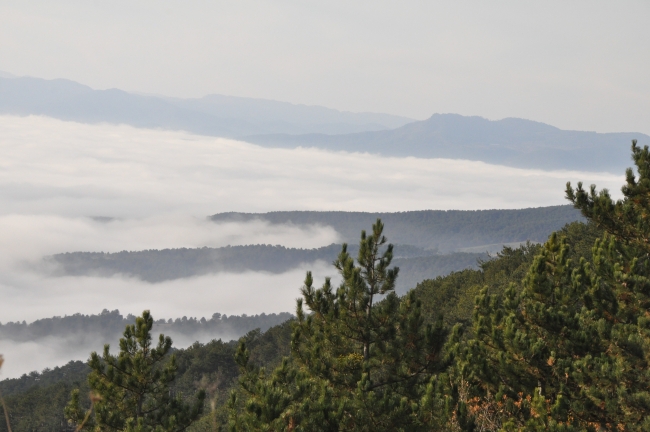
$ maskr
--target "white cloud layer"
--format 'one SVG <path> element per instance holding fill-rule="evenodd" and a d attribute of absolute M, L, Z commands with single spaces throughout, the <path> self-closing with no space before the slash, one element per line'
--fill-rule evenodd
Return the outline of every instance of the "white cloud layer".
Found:
<path fill-rule="evenodd" d="M 203 216 L 221 211 L 324 210 L 395 211 L 430 209 L 474 209 L 531 207 L 563 203 L 564 182 L 582 180 L 617 190 L 623 178 L 607 174 L 572 172 L 548 172 L 491 165 L 482 162 L 441 159 L 389 158 L 374 155 L 325 151 L 314 149 L 270 149 L 232 140 L 192 135 L 187 133 L 136 129 L 128 126 L 86 125 L 40 117 L 22 117 L 1 116 L 0 121 L 0 213 L 5 214 L 54 214 L 68 216 L 148 217 L 171 214 Z"/>
<path fill-rule="evenodd" d="M 135 279 L 125 278 L 68 277 L 52 278 L 26 273 L 14 273 L 9 277 L 3 276 L 0 283 L 3 301 L 0 305 L 0 314 L 4 322 L 25 320 L 29 322 L 42 317 L 69 315 L 76 313 L 98 313 L 105 308 L 110 310 L 119 309 L 122 314 L 132 313 L 136 315 L 149 308 L 156 319 L 189 316 L 210 318 L 213 313 L 242 314 L 293 312 L 306 271 L 311 268 L 318 281 L 325 276 L 335 276 L 335 269 L 329 264 L 316 261 L 282 274 L 272 274 L 261 272 L 249 272 L 235 274 L 223 273 L 169 281 L 153 284 Z"/>
<path fill-rule="evenodd" d="M 150 308 L 155 317 L 210 316 L 215 312 L 230 314 L 292 311 L 307 267 L 314 267 L 318 276 L 333 275 L 333 269 L 320 262 L 278 275 L 259 273 L 219 274 L 153 284 L 127 278 L 49 277 L 34 271 L 34 265 L 45 255 L 69 251 L 114 251 L 159 248 L 215 246 L 262 243 L 311 248 L 337 242 L 338 234 L 329 227 L 270 226 L 262 222 L 218 224 L 207 222 L 206 215 L 224 211 L 321 210 L 396 211 L 431 209 L 465 209 L 516 208 L 561 204 L 565 182 L 581 180 L 617 191 L 623 177 L 597 173 L 526 170 L 458 160 L 399 158 L 308 149 L 268 149 L 241 142 L 174 132 L 137 129 L 125 126 L 79 124 L 38 117 L 0 117 L 0 322 L 28 320 L 75 313 L 97 313 L 106 308 L 134 314 Z M 79 352 L 60 350 L 54 342 L 43 349 L 41 360 L 33 360 L 33 345 L 0 341 L 0 350 L 7 358 L 5 377 L 67 362 L 71 354 L 82 360 L 93 347 L 84 345 Z M 96 221 L 93 216 L 114 217 L 111 222 Z"/>
<path fill-rule="evenodd" d="M 307 269 L 312 270 L 319 284 L 326 276 L 334 276 L 334 269 L 327 263 L 315 262 L 282 274 L 253 273 L 233 274 L 224 273 L 152 284 L 133 279 L 80 277 L 46 278 L 37 275 L 13 272 L 9 281 L 4 275 L 0 281 L 0 290 L 3 300 L 0 304 L 0 315 L 3 321 L 32 321 L 38 318 L 56 315 L 70 315 L 75 313 L 98 314 L 104 307 L 110 310 L 117 309 L 124 315 L 131 313 L 138 315 L 145 309 L 150 309 L 154 318 L 177 318 L 185 316 L 210 318 L 213 313 L 241 314 L 295 312 L 295 303 Z M 0 352 L 7 358 L 0 379 L 15 377 L 34 370 L 63 365 L 72 360 L 86 360 L 91 351 L 101 351 L 103 344 L 109 342 L 115 350 L 118 341 L 103 341 L 92 335 L 71 337 L 49 337 L 33 342 L 20 342 L 0 339 Z M 176 347 L 187 347 L 197 340 L 204 342 L 220 338 L 228 341 L 233 336 L 229 334 L 194 334 L 191 338 L 184 335 L 165 332 L 164 328 L 157 330 L 171 336 Z"/>

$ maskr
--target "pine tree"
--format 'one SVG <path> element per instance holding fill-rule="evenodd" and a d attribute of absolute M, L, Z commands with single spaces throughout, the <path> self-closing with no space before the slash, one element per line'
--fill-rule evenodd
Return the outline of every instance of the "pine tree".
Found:
<path fill-rule="evenodd" d="M 631 429 L 650 430 L 650 245 L 648 241 L 650 235 L 650 152 L 647 146 L 639 148 L 635 139 L 632 143 L 632 158 L 637 169 L 638 178 L 632 169 L 626 170 L 626 184 L 622 187 L 623 199 L 614 201 L 606 189 L 598 193 L 593 185 L 587 193 L 580 182 L 575 190 L 567 183 L 567 197 L 584 215 L 607 233 L 601 240 L 597 241 L 593 251 L 592 293 L 585 303 L 591 314 L 584 314 L 585 325 L 590 325 L 597 331 L 602 348 L 606 354 L 578 364 L 580 376 L 588 385 L 585 392 L 598 406 L 603 422 L 610 424 L 624 424 Z"/>
<path fill-rule="evenodd" d="M 647 217 L 650 210 L 650 153 L 647 147 L 640 149 L 633 141 L 632 151 L 639 178 L 629 168 L 622 200 L 614 202 L 606 189 L 598 193 L 593 185 L 588 193 L 580 182 L 575 190 L 567 183 L 567 197 L 589 221 L 607 232 L 594 243 L 590 263 L 583 258 L 577 263 L 568 258 L 570 251 L 565 241 L 554 234 L 536 258 L 521 286 L 511 286 L 503 296 L 491 295 L 485 291 L 478 297 L 474 317 L 475 339 L 458 345 L 458 374 L 473 385 L 473 398 L 467 398 L 470 411 L 477 413 L 480 407 L 490 406 L 499 411 L 498 426 L 508 430 L 524 428 L 533 430 L 650 430 L 650 303 L 648 297 L 650 290 L 650 222 Z"/>
<path fill-rule="evenodd" d="M 205 394 L 200 390 L 192 404 L 185 403 L 179 395 L 173 395 L 169 386 L 174 380 L 177 368 L 174 355 L 169 356 L 172 345 L 171 339 L 160 334 L 157 346 L 153 347 L 151 333 L 154 321 L 149 312 L 145 310 L 141 317 L 137 317 L 135 324 L 126 326 L 123 336 L 120 340 L 120 353 L 116 356 L 110 354 L 110 348 L 107 344 L 101 357 L 95 352 L 91 353 L 89 364 L 91 371 L 89 375 L 93 415 L 80 409 L 79 391 L 73 392 L 72 398 L 65 411 L 70 423 L 84 426 L 84 430 L 149 432 L 150 431 L 183 431 L 194 421 L 198 419 L 202 411 Z"/>
<path fill-rule="evenodd" d="M 434 325 L 425 325 L 420 312 L 420 305 L 412 294 L 400 299 L 393 290 L 399 269 L 390 267 L 394 247 L 386 244 L 382 223 L 378 219 L 369 235 L 362 231 L 357 262 L 348 254 L 345 244 L 334 265 L 342 277 L 342 283 L 335 292 L 328 277 L 321 289 L 314 288 L 312 274 L 308 271 L 302 291 L 303 298 L 297 301 L 297 316 L 292 339 L 292 355 L 270 374 L 249 364 L 245 346 L 241 345 L 238 352 L 238 361 L 244 372 L 241 383 L 246 399 L 241 401 L 234 394 L 230 404 L 233 410 L 232 430 L 334 430 L 367 431 L 428 430 L 436 423 L 444 423 L 445 399 L 440 388 L 448 381 L 442 376 L 449 363 L 444 347 L 448 332 L 443 326 L 441 316 Z"/>
<path fill-rule="evenodd" d="M 490 295 L 485 289 L 477 299 L 473 322 L 475 338 L 461 345 L 457 367 L 459 376 L 469 380 L 474 398 L 465 399 L 469 411 L 479 412 L 482 408 L 491 411 L 496 426 L 516 425 L 534 430 L 537 425 L 542 430 L 573 426 L 576 421 L 575 412 L 569 412 L 566 402 L 569 398 L 575 403 L 586 398 L 580 396 L 580 386 L 567 375 L 571 363 L 575 357 L 593 353 L 592 337 L 596 336 L 580 323 L 579 314 L 582 309 L 581 296 L 585 289 L 582 267 L 575 268 L 567 257 L 569 252 L 565 241 L 553 234 L 533 263 L 521 287 L 512 284 L 503 295 Z M 475 419 L 478 423 L 488 421 L 485 417 Z M 594 422 L 595 418 L 581 420 Z M 583 411 L 588 412 L 592 405 Z"/>

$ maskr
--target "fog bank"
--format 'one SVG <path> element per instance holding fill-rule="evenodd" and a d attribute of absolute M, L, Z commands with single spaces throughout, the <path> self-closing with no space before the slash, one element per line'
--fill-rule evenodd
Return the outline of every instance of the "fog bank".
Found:
<path fill-rule="evenodd" d="M 315 248 L 337 242 L 341 236 L 330 227 L 320 226 L 269 225 L 261 221 L 214 223 L 206 221 L 207 215 L 227 211 L 263 212 L 277 210 L 403 211 L 425 209 L 466 209 L 517 208 L 564 203 L 563 192 L 567 180 L 593 182 L 617 193 L 623 177 L 596 173 L 525 170 L 459 160 L 395 158 L 311 149 L 268 149 L 241 142 L 166 131 L 136 129 L 128 126 L 84 125 L 45 118 L 0 116 L 0 322 L 28 320 L 77 313 L 95 313 L 105 308 L 136 314 L 149 308 L 155 317 L 209 316 L 216 311 L 226 314 L 292 312 L 307 269 L 314 269 L 318 279 L 335 273 L 330 263 L 308 263 L 281 274 L 247 272 L 235 274 L 225 272 L 153 284 L 130 278 L 48 277 L 41 267 L 43 255 L 72 251 L 116 251 L 246 244 L 278 244 L 290 247 Z M 0 351 L 7 360 L 4 376 L 87 357 L 90 345 L 72 349 L 70 344 L 54 340 L 46 344 L 0 342 Z"/>
<path fill-rule="evenodd" d="M 7 214 L 51 214 L 74 216 L 142 217 L 170 213 L 200 216 L 226 211 L 320 210 L 395 211 L 430 209 L 467 209 L 518 208 L 564 204 L 563 192 L 566 181 L 583 181 L 618 190 L 624 176 L 582 172 L 526 170 L 460 160 L 380 157 L 376 155 L 326 151 L 314 149 L 269 149 L 237 141 L 192 135 L 187 133 L 138 129 L 126 126 L 78 124 L 41 117 L 0 116 L 0 150 L 3 156 L 0 166 L 0 212 Z"/>

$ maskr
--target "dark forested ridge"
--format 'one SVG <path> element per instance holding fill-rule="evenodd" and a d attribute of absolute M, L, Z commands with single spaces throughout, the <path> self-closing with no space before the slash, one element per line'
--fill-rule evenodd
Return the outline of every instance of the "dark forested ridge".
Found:
<path fill-rule="evenodd" d="M 68 364 L 50 369 L 48 368 L 40 372 L 36 371 L 26 374 L 18 378 L 6 379 L 0 382 L 0 391 L 5 397 L 24 393 L 35 388 L 45 388 L 55 384 L 62 383 L 73 384 L 82 382 L 89 371 L 89 369 L 85 362 L 79 361 L 70 361 Z"/>
<path fill-rule="evenodd" d="M 64 417 L 64 408 L 73 389 L 80 389 L 83 395 L 87 395 L 89 390 L 87 379 L 90 369 L 85 362 L 75 361 L 63 366 L 27 374 L 15 379 L 7 379 L 0 381 L 0 391 L 5 398 L 13 431 L 20 432 L 45 431 L 49 432 L 70 430 Z M 224 407 L 229 391 L 236 385 L 239 372 L 234 358 L 238 341 L 225 342 L 221 340 L 214 340 L 204 344 L 196 343 L 185 349 L 174 350 L 178 367 L 177 376 L 172 389 L 176 394 L 191 395 L 201 388 L 206 390 L 208 397 L 206 410 L 210 410 L 211 405 L 216 407 L 223 422 Z M 261 366 L 273 366 L 279 363 L 282 356 L 288 355 L 291 331 L 290 323 L 286 322 L 262 332 L 258 330 L 251 331 L 241 338 L 247 342 L 251 352 L 252 361 Z M 0 420 L 0 432 L 8 431 L 4 422 Z"/>
<path fill-rule="evenodd" d="M 412 245 L 424 249 L 435 249 L 443 253 L 470 247 L 486 245 L 498 245 L 497 251 L 501 249 L 501 245 L 516 242 L 544 242 L 552 232 L 571 222 L 582 220 L 580 213 L 571 206 L 564 205 L 513 210 L 482 210 L 470 211 L 448 210 L 432 210 L 374 213 L 358 212 L 282 211 L 256 214 L 250 213 L 221 213 L 211 216 L 212 221 L 221 222 L 260 220 L 267 221 L 273 224 L 294 224 L 298 225 L 317 224 L 332 227 L 342 236 L 342 240 L 351 244 L 358 242 L 359 227 L 369 226 L 380 217 L 386 224 L 386 234 L 394 244 Z M 395 251 L 399 253 L 399 246 Z"/>
<path fill-rule="evenodd" d="M 94 315 L 77 314 L 66 316 L 40 319 L 31 323 L 21 322 L 12 322 L 0 323 L 0 340 L 33 341 L 50 337 L 71 338 L 75 336 L 84 339 L 93 338 L 99 341 L 99 345 L 116 340 L 123 331 L 125 325 L 134 323 L 135 317 L 131 314 L 124 316 L 117 310 L 109 311 L 105 309 L 100 314 Z M 214 338 L 230 337 L 237 338 L 254 329 L 266 330 L 292 318 L 290 313 L 283 312 L 278 314 L 238 315 L 227 316 L 220 313 L 215 313 L 209 318 L 184 317 L 173 319 L 160 318 L 155 323 L 157 331 L 192 337 L 197 334 L 210 335 Z"/>
<path fill-rule="evenodd" d="M 54 255 L 46 259 L 51 263 L 56 264 L 55 273 L 62 275 L 90 275 L 110 277 L 118 274 L 141 279 L 152 283 L 181 278 L 220 272 L 230 272 L 259 271 L 273 273 L 281 273 L 316 261 L 333 262 L 340 250 L 341 245 L 332 245 L 316 249 L 300 249 L 266 245 L 250 245 L 215 248 L 150 250 L 133 252 L 105 253 L 78 252 Z M 398 291 L 404 293 L 422 280 L 439 276 L 467 268 L 476 268 L 478 260 L 488 259 L 487 253 L 457 253 L 439 256 L 435 251 L 405 245 L 396 247 L 396 264 L 408 270 L 407 276 L 399 280 Z M 350 250 L 355 251 L 359 247 L 352 245 Z"/>
<path fill-rule="evenodd" d="M 473 160 L 522 168 L 583 170 L 619 173 L 631 165 L 629 155 L 625 150 L 632 139 L 638 139 L 641 144 L 650 144 L 650 137 L 641 133 L 603 133 L 563 130 L 543 123 L 523 119 L 511 118 L 495 121 L 479 117 L 468 117 L 455 114 L 435 114 L 427 120 L 410 123 L 396 129 L 383 131 L 373 131 L 336 135 L 313 134 L 299 135 L 278 134 L 245 137 L 246 141 L 264 146 L 290 148 L 301 146 L 352 152 L 365 152 L 390 156 L 412 156 L 426 158 L 444 158 Z"/>
<path fill-rule="evenodd" d="M 417 211 L 393 213 L 329 212 L 296 211 L 258 214 L 240 213 L 222 213 L 210 217 L 215 222 L 263 220 L 273 224 L 324 225 L 333 227 L 345 241 L 350 242 L 350 253 L 356 253 L 358 227 L 371 225 L 378 217 L 386 221 L 386 234 L 395 240 L 395 264 L 405 270 L 397 282 L 397 292 L 403 294 L 422 280 L 435 278 L 452 272 L 470 268 L 477 269 L 477 261 L 489 259 L 486 252 L 498 251 L 505 245 L 527 242 L 544 242 L 550 233 L 568 223 L 580 219 L 580 214 L 568 205 L 517 210 L 450 211 Z M 319 261 L 330 263 L 335 260 L 341 246 L 334 244 L 316 249 L 301 249 L 267 245 L 230 246 L 218 248 L 172 249 L 136 251 L 124 251 L 116 253 L 88 252 L 74 252 L 58 254 L 46 258 L 55 275 L 91 275 L 103 277 L 122 275 L 154 283 L 170 280 L 214 273 L 255 271 L 281 273 Z M 460 249 L 470 249 L 472 253 L 450 252 Z"/>

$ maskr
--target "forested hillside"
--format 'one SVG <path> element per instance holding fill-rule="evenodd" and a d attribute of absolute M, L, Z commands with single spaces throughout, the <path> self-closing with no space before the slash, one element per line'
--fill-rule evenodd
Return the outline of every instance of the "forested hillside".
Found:
<path fill-rule="evenodd" d="M 518 283 L 526 274 L 536 254 L 540 252 L 541 245 L 531 244 L 516 248 L 504 248 L 494 259 L 484 262 L 477 268 L 454 272 L 448 275 L 430 279 L 418 283 L 412 294 L 422 303 L 423 318 L 428 322 L 435 322 L 436 317 L 442 315 L 447 325 L 459 324 L 470 330 L 475 298 L 483 287 L 488 287 L 496 293 L 501 292 L 511 283 Z M 0 382 L 0 389 L 5 395 L 14 423 L 14 431 L 26 431 L 43 424 L 38 430 L 59 430 L 63 417 L 63 408 L 69 398 L 70 391 L 77 386 L 87 390 L 87 385 L 84 380 L 90 369 L 78 361 L 62 367 Z M 230 390 L 235 388 L 240 371 L 234 359 L 238 342 L 215 341 L 205 344 L 195 344 L 189 348 L 175 351 L 179 370 L 174 388 L 189 395 L 201 388 L 207 389 L 206 416 L 189 430 L 195 431 L 210 430 L 215 421 L 223 427 L 228 421 L 227 401 Z M 290 322 L 270 328 L 265 332 L 253 331 L 243 339 L 250 353 L 251 360 L 254 364 L 272 366 L 279 364 L 281 357 L 288 355 L 292 329 Z M 590 244 L 602 233 L 593 226 L 575 222 L 559 231 L 567 238 L 575 257 L 584 256 L 591 260 Z M 121 317 L 115 312 L 106 311 L 102 317 L 67 317 L 68 321 L 92 328 L 94 322 L 117 330 L 134 317 Z M 34 332 L 40 334 L 38 329 L 51 327 L 56 329 L 56 322 L 64 322 L 66 318 L 43 320 L 32 329 L 21 323 L 0 327 L 1 331 L 11 328 L 17 336 Z M 409 278 L 410 268 L 401 266 L 399 278 Z M 200 322 L 189 320 L 184 326 L 201 326 Z M 154 330 L 166 332 L 172 327 L 160 326 Z M 451 260 L 455 255 L 447 255 Z"/>
<path fill-rule="evenodd" d="M 109 311 L 105 309 L 100 314 L 94 315 L 75 314 L 68 316 L 40 319 L 31 323 L 21 322 L 12 322 L 0 323 L 0 340 L 9 340 L 25 342 L 30 341 L 36 342 L 40 339 L 52 337 L 65 338 L 94 339 L 100 341 L 99 345 L 117 340 L 127 324 L 132 324 L 136 317 L 130 314 L 126 316 L 121 315 L 118 310 Z M 264 331 L 271 327 L 286 321 L 293 317 L 290 313 L 247 315 L 233 315 L 229 316 L 215 313 L 209 318 L 184 317 L 173 319 L 159 318 L 155 323 L 156 329 L 168 333 L 193 337 L 200 335 L 211 335 L 215 338 L 231 338 L 235 339 L 254 329 L 260 329 Z"/>
<path fill-rule="evenodd" d="M 59 265 L 60 274 L 130 275 L 154 282 L 165 279 L 222 270 L 237 271 L 252 269 L 272 272 L 293 267 L 297 264 L 318 260 L 333 262 L 340 251 L 340 244 L 312 250 L 304 250 L 265 245 L 236 247 L 127 252 L 114 254 L 92 253 L 70 253 L 51 256 L 50 260 Z M 479 283 L 496 283 L 494 268 L 517 257 L 523 269 L 539 246 L 534 244 L 512 249 L 507 248 L 492 262 L 486 254 L 457 253 L 442 255 L 427 242 L 420 246 L 397 245 L 393 262 L 402 269 L 396 285 L 398 293 L 417 286 L 415 292 L 422 301 L 428 317 L 433 318 L 438 311 L 444 311 L 448 323 L 469 323 L 473 299 Z M 475 233 L 481 229 L 501 223 L 502 230 L 516 232 L 518 227 L 507 222 L 519 222 L 519 228 L 538 220 L 534 210 L 555 216 L 557 224 L 561 218 L 577 218 L 569 207 L 510 212 L 411 212 L 404 214 L 316 213 L 323 218 L 314 221 L 310 212 L 280 213 L 267 214 L 271 223 L 337 223 L 336 228 L 343 233 L 348 231 L 353 242 L 349 250 L 353 255 L 359 252 L 358 239 L 352 236 L 352 226 L 377 216 L 392 217 L 394 222 L 405 216 L 402 227 L 409 226 L 407 234 L 415 231 L 414 226 L 436 227 L 435 222 L 446 222 L 446 228 L 464 226 Z M 62 424 L 62 411 L 71 390 L 81 385 L 85 389 L 84 377 L 90 370 L 76 362 L 66 366 L 24 376 L 20 379 L 3 381 L 0 388 L 7 396 L 7 403 L 13 406 L 14 430 L 28 430 L 35 425 L 49 425 L 54 430 Z M 176 351 L 180 367 L 175 387 L 190 395 L 200 388 L 210 388 L 206 410 L 217 407 L 212 415 L 217 416 L 221 425 L 227 422 L 226 400 L 240 373 L 234 361 L 236 343 L 213 342 L 204 345 L 196 344 L 190 348 Z M 0 327 L 0 337 L 24 341 L 55 335 L 94 335 L 105 340 L 114 340 L 125 325 L 133 321 L 133 316 L 123 317 L 116 311 L 105 311 L 96 317 L 79 315 L 41 320 L 34 323 L 6 323 Z M 169 334 L 190 335 L 205 331 L 218 335 L 232 331 L 233 337 L 258 326 L 263 330 L 290 317 L 286 314 L 248 317 L 224 317 L 217 314 L 204 321 L 196 318 L 178 319 L 170 323 L 158 320 L 153 329 Z M 258 364 L 278 364 L 281 356 L 289 354 L 290 325 L 269 328 L 263 335 L 253 332 L 247 338 L 252 360 Z M 478 240 L 487 244 L 495 238 L 485 236 Z M 213 422 L 208 417 L 193 428 Z M 237 214 L 236 219 L 258 216 Z M 526 240 L 530 236 L 514 237 L 514 240 Z M 408 240 L 415 240 L 416 236 L 403 236 Z M 431 233 L 419 237 L 432 238 Z"/>
<path fill-rule="evenodd" d="M 395 247 L 387 243 L 381 219 L 361 234 L 353 252 L 343 245 L 333 263 L 342 283 L 315 281 L 310 271 L 306 275 L 294 319 L 263 331 L 253 330 L 236 342 L 214 341 L 174 350 L 170 339 L 160 338 L 156 349 L 151 349 L 151 335 L 161 331 L 147 311 L 125 330 L 119 349 L 92 356 L 87 368 L 78 363 L 1 382 L 14 431 L 62 430 L 65 416 L 71 423 L 88 428 L 109 420 L 128 425 L 120 400 L 143 394 L 153 410 L 140 416 L 142 425 L 164 424 L 167 431 L 178 421 L 189 431 L 242 430 L 423 430 L 492 431 L 536 430 L 569 431 L 646 430 L 650 423 L 650 399 L 648 391 L 648 295 L 650 284 L 646 218 L 650 180 L 650 149 L 632 146 L 639 177 L 629 171 L 622 201 L 614 202 L 608 194 L 567 186 L 567 197 L 589 221 L 569 223 L 556 231 L 542 244 L 528 242 L 518 247 L 504 247 L 494 258 L 478 262 L 478 267 L 423 281 L 405 295 L 395 295 L 396 281 L 413 269 L 392 267 L 399 260 L 424 260 L 445 255 L 399 258 Z M 161 365 L 137 369 L 139 355 Z M 140 379 L 157 384 L 138 393 Z M 124 412 L 135 412 L 134 404 L 128 403 Z M 190 325 L 207 325 L 201 320 Z"/>
<path fill-rule="evenodd" d="M 552 232 L 573 221 L 583 220 L 579 212 L 570 205 L 511 210 L 445 211 L 428 210 L 387 213 L 292 211 L 286 211 L 255 214 L 251 213 L 222 213 L 211 216 L 212 221 L 219 222 L 261 220 L 276 224 L 294 224 L 298 225 L 315 224 L 333 227 L 342 237 L 342 241 L 355 245 L 358 241 L 359 226 L 370 226 L 379 217 L 386 225 L 386 234 L 395 245 L 412 245 L 423 249 L 438 250 L 441 254 L 465 248 L 485 246 L 484 250 L 500 250 L 503 244 L 518 242 L 544 242 Z"/>
<path fill-rule="evenodd" d="M 234 273 L 249 271 L 259 271 L 273 273 L 280 273 L 294 269 L 301 265 L 322 261 L 330 264 L 336 257 L 342 246 L 332 245 L 316 249 L 298 249 L 267 245 L 249 245 L 215 248 L 151 250 L 134 252 L 104 253 L 78 252 L 53 255 L 47 258 L 48 262 L 56 265 L 54 272 L 59 275 L 90 275 L 106 277 L 121 275 L 138 278 L 153 283 L 211 273 L 225 272 Z M 439 255 L 433 251 L 405 245 L 396 247 L 397 258 L 395 262 L 408 270 L 407 276 L 399 280 L 398 291 L 404 293 L 422 280 L 435 277 L 466 268 L 476 268 L 479 260 L 490 259 L 486 253 L 458 253 Z M 358 246 L 351 246 L 351 250 L 357 250 Z"/>
<path fill-rule="evenodd" d="M 239 221 L 263 220 L 273 224 L 324 225 L 333 227 L 350 246 L 350 253 L 356 253 L 358 246 L 357 230 L 359 226 L 368 226 L 378 218 L 386 221 L 387 234 L 397 245 L 395 249 L 395 263 L 407 270 L 397 283 L 397 292 L 402 294 L 422 280 L 436 277 L 467 268 L 477 268 L 477 261 L 489 259 L 486 252 L 494 253 L 506 245 L 516 245 L 520 243 L 545 241 L 550 233 L 568 223 L 582 218 L 570 205 L 516 210 L 455 211 L 422 211 L 391 213 L 333 212 L 276 212 L 260 214 L 240 213 L 222 213 L 210 217 L 216 223 Z M 317 261 L 333 262 L 341 247 L 334 244 L 316 249 L 301 249 L 267 245 L 230 246 L 218 248 L 176 249 L 133 251 L 124 251 L 116 253 L 90 252 L 72 252 L 53 255 L 44 259 L 51 265 L 46 268 L 57 275 L 112 277 L 118 275 L 138 278 L 152 283 L 213 273 L 225 272 L 234 273 L 253 271 L 280 273 Z M 461 250 L 468 253 L 453 252 Z"/>
<path fill-rule="evenodd" d="M 0 382 L 0 391 L 5 398 L 13 431 L 69 431 L 64 415 L 64 407 L 68 403 L 72 390 L 80 388 L 83 394 L 88 394 L 89 388 L 86 380 L 90 369 L 86 363 L 77 361 L 64 366 L 33 373 L 16 379 L 6 379 Z M 224 414 L 224 406 L 229 392 L 236 384 L 239 372 L 234 359 L 238 341 L 226 342 L 215 340 L 205 344 L 197 343 L 186 349 L 174 350 L 178 367 L 177 378 L 172 389 L 178 394 L 192 395 L 200 388 L 206 388 L 208 395 L 206 411 L 212 406 L 219 407 L 220 416 Z M 273 327 L 262 334 L 259 330 L 252 331 L 244 337 L 250 347 L 251 355 L 255 362 L 260 365 L 274 366 L 279 363 L 281 357 L 289 354 L 290 328 L 289 322 Z M 0 420 L 0 431 L 7 431 L 6 424 Z"/>

